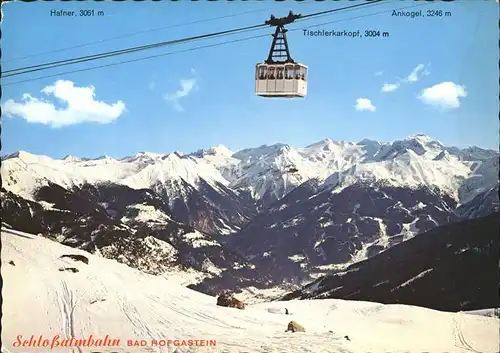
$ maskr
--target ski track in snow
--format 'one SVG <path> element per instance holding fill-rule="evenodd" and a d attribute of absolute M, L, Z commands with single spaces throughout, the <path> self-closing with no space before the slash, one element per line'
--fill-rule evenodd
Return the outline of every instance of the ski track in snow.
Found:
<path fill-rule="evenodd" d="M 481 353 L 481 352 L 475 349 L 470 345 L 466 339 L 463 331 L 462 326 L 461 314 L 457 314 L 457 315 L 458 316 L 453 319 L 453 325 L 455 340 L 456 338 L 455 346 L 459 348 L 464 349 L 471 352 L 477 353 Z"/>
<path fill-rule="evenodd" d="M 498 331 L 499 319 L 485 316 L 441 312 L 412 306 L 382 304 L 331 299 L 260 303 L 247 306 L 246 310 L 241 310 L 216 306 L 216 298 L 193 291 L 163 277 L 148 275 L 119 263 L 64 246 L 51 240 L 14 231 L 2 230 L 2 243 L 3 308 L 2 353 L 50 352 L 35 348 L 21 350 L 12 346 L 17 336 L 22 334 L 25 338 L 34 335 L 86 338 L 91 334 L 96 338 L 102 338 L 107 334 L 112 338 L 121 338 L 122 347 L 92 348 L 94 352 L 147 352 L 146 348 L 127 347 L 125 341 L 131 339 L 213 339 L 217 341 L 216 349 L 206 347 L 190 348 L 179 347 L 182 352 L 271 353 L 319 352 L 372 353 L 467 353 L 476 352 L 489 353 L 498 352 Z M 306 328 L 306 333 L 284 333 L 290 320 L 295 320 Z M 89 258 L 89 264 L 59 257 L 64 254 L 80 254 Z M 176 347 L 155 347 L 150 351 L 172 353 Z M 66 267 L 78 268 L 79 272 L 58 271 Z M 89 348 L 81 347 L 79 353 L 88 352 Z M 70 350 L 54 348 L 55 353 Z M 291 315 L 283 315 L 286 307 Z"/>
<path fill-rule="evenodd" d="M 67 282 L 62 279 L 60 289 L 57 294 L 59 300 L 59 304 L 60 312 L 62 320 L 62 325 L 64 336 L 64 338 L 69 339 L 72 337 L 78 337 L 75 333 L 75 319 L 74 313 L 76 306 L 74 299 L 73 293 L 68 287 Z M 81 353 L 82 353 L 81 347 L 75 347 Z"/>

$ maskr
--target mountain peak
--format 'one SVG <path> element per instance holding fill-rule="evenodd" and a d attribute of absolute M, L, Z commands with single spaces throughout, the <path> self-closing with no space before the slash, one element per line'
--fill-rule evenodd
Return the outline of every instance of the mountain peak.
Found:
<path fill-rule="evenodd" d="M 444 147 L 442 143 L 435 139 L 434 139 L 428 135 L 422 133 L 418 133 L 418 134 L 409 135 L 408 137 L 403 140 L 408 141 L 417 141 L 422 144 L 425 145 L 433 147 L 440 148 Z"/>
<path fill-rule="evenodd" d="M 496 151 L 489 149 L 485 149 L 480 147 L 476 145 L 472 145 L 465 148 L 464 147 L 464 151 L 473 153 L 476 152 L 492 151 L 496 152 Z"/>
<path fill-rule="evenodd" d="M 92 159 L 95 160 L 114 160 L 113 158 L 107 155 L 104 155 L 100 156 L 96 158 Z"/>
<path fill-rule="evenodd" d="M 284 145 L 280 145 L 278 149 L 279 153 L 286 153 L 290 151 L 291 150 L 291 146 L 290 146 L 286 144 L 282 144 Z"/>
<path fill-rule="evenodd" d="M 308 145 L 304 148 L 317 147 L 333 145 L 334 143 L 334 141 L 330 138 L 327 137 L 317 142 Z"/>
<path fill-rule="evenodd" d="M 211 154 L 217 155 L 230 156 L 234 153 L 225 146 L 221 144 L 218 145 L 214 146 L 209 149 L 209 152 L 211 152 Z"/>
<path fill-rule="evenodd" d="M 160 154 L 143 151 L 141 151 L 131 156 L 120 159 L 120 161 L 130 162 L 141 161 L 145 161 L 150 162 L 160 158 L 164 155 Z"/>
<path fill-rule="evenodd" d="M 420 134 L 411 135 L 407 138 L 414 141 L 416 140 L 417 141 L 428 148 L 435 150 L 441 150 L 445 147 L 444 146 L 441 142 L 425 134 L 420 133 Z"/>
<path fill-rule="evenodd" d="M 13 153 L 5 155 L 3 158 L 3 159 L 20 158 L 22 153 L 26 153 L 26 152 L 19 150 L 21 151 L 17 151 Z"/>
<path fill-rule="evenodd" d="M 416 133 L 418 134 L 413 134 L 408 136 L 406 139 L 406 140 L 410 140 L 415 139 L 419 140 L 423 142 L 429 142 L 434 140 L 429 136 L 423 133 Z"/>
<path fill-rule="evenodd" d="M 160 154 L 153 153 L 151 152 L 141 151 L 134 156 L 139 157 L 158 157 L 162 155 Z"/>
<path fill-rule="evenodd" d="M 32 159 L 38 157 L 38 156 L 22 150 L 20 150 L 13 153 L 6 155 L 3 159 L 19 158 L 20 159 Z"/>
<path fill-rule="evenodd" d="M 233 152 L 230 150 L 225 146 L 221 144 L 215 146 L 213 146 L 208 149 L 201 149 L 196 152 L 191 154 L 191 155 L 202 158 L 205 156 L 209 155 L 216 156 L 225 156 L 229 157 L 233 155 Z"/>
<path fill-rule="evenodd" d="M 332 147 L 333 149 L 335 143 L 334 142 L 331 138 L 326 138 L 322 140 L 322 144 L 324 145 L 323 149 L 326 150 L 332 150 Z"/>
<path fill-rule="evenodd" d="M 81 159 L 77 157 L 73 156 L 69 154 L 67 155 L 63 158 L 61 159 L 64 161 L 70 162 L 75 161 L 80 161 Z"/>
<path fill-rule="evenodd" d="M 173 152 L 168 154 L 163 157 L 163 160 L 172 161 L 177 161 L 181 159 L 183 157 L 177 152 Z"/>
<path fill-rule="evenodd" d="M 283 153 L 286 147 L 290 148 L 290 146 L 286 144 L 280 143 L 276 143 L 272 145 L 265 144 L 255 148 L 247 148 L 239 151 L 233 154 L 232 157 L 249 162 L 250 161 L 257 160 L 264 156 L 269 155 L 274 155 Z"/>
<path fill-rule="evenodd" d="M 363 146 L 370 145 L 381 145 L 381 143 L 377 140 L 373 140 L 366 138 L 360 141 L 355 144 Z"/>

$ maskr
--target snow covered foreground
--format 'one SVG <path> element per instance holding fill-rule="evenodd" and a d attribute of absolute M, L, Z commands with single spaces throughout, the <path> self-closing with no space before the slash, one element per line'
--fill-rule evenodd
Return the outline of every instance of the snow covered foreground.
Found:
<path fill-rule="evenodd" d="M 499 335 L 497 318 L 457 313 L 446 313 L 417 307 L 336 300 L 317 300 L 264 303 L 248 306 L 245 310 L 217 307 L 215 298 L 190 290 L 164 278 L 148 275 L 126 266 L 40 237 L 8 230 L 2 230 L 2 270 L 3 281 L 2 352 L 59 352 L 73 350 L 69 348 L 13 348 L 18 334 L 28 340 L 32 334 L 37 338 L 41 335 L 51 340 L 57 334 L 61 340 L 72 336 L 83 340 L 91 335 L 95 338 L 120 338 L 121 347 L 80 348 L 72 351 L 89 352 L 147 352 L 146 347 L 127 347 L 127 340 L 205 340 L 216 340 L 216 347 L 179 347 L 180 352 L 317 352 L 387 353 L 392 352 L 498 352 Z M 284 333 L 289 320 L 294 320 L 305 327 L 306 333 Z M 89 264 L 60 256 L 79 253 L 89 259 Z M 176 348 L 173 344 L 168 347 L 155 347 L 152 351 L 173 352 Z M 64 268 L 77 268 L 78 272 L 60 271 Z M 292 315 L 282 314 L 286 306 Z"/>

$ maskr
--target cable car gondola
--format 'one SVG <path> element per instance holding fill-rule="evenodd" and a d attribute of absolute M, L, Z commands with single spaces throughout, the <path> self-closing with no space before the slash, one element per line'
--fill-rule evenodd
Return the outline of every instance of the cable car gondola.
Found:
<path fill-rule="evenodd" d="M 277 18 L 273 16 L 265 23 L 271 26 L 276 26 L 270 51 L 267 60 L 263 63 L 256 64 L 255 89 L 257 95 L 263 97 L 290 98 L 305 97 L 307 93 L 307 66 L 296 62 L 291 58 L 286 36 L 287 31 L 284 27 L 285 24 L 291 23 L 296 19 L 301 17 L 301 15 L 295 15 L 291 10 L 287 17 Z"/>

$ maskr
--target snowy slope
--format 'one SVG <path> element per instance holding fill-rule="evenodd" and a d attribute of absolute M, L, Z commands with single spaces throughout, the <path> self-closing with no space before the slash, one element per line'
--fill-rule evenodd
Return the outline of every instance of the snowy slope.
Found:
<path fill-rule="evenodd" d="M 349 168 L 360 161 L 371 160 L 373 157 L 374 152 L 380 148 L 380 143 L 374 141 L 364 140 L 358 143 L 353 143 L 342 141 L 334 141 L 328 138 L 326 139 L 312 144 L 303 148 L 299 148 L 298 152 L 313 163 L 319 163 L 327 167 L 323 170 L 327 175 L 331 171 L 343 170 Z"/>
<path fill-rule="evenodd" d="M 499 156 L 493 157 L 481 160 L 466 162 L 462 162 L 469 164 L 472 171 L 466 181 L 461 184 L 458 190 L 461 202 L 462 205 L 466 204 L 482 193 L 487 192 L 498 186 L 499 180 Z"/>
<path fill-rule="evenodd" d="M 121 180 L 123 184 L 136 189 L 149 188 L 154 188 L 170 180 L 179 178 L 182 179 L 192 186 L 196 186 L 200 178 L 213 183 L 217 182 L 223 184 L 228 183 L 212 165 L 189 158 L 182 157 L 174 153 L 165 156 L 155 163 L 144 166 L 139 172 Z"/>
<path fill-rule="evenodd" d="M 239 160 L 233 157 L 233 152 L 226 147 L 222 145 L 218 145 L 208 149 L 201 149 L 189 155 L 193 158 L 200 159 L 214 166 L 224 177 L 227 181 L 232 182 L 236 180 L 237 176 L 237 165 L 239 164 Z"/>
<path fill-rule="evenodd" d="M 2 161 L 1 168 L 3 187 L 7 190 L 30 201 L 42 201 L 37 194 L 41 189 L 55 185 L 70 190 L 81 189 L 89 185 L 97 187 L 110 184 L 127 186 L 136 190 L 148 189 L 160 195 L 169 204 L 169 210 L 178 220 L 196 227 L 202 231 L 214 234 L 235 232 L 253 212 L 251 203 L 246 202 L 228 188 L 229 182 L 222 176 L 217 168 L 203 159 L 195 158 L 174 153 L 163 155 L 142 152 L 130 157 L 117 160 L 107 157 L 90 160 L 69 156 L 58 161 L 45 156 L 38 156 L 19 151 Z M 246 212 L 248 205 L 250 209 Z"/>
<path fill-rule="evenodd" d="M 6 179 L 4 185 L 6 189 L 26 198 L 30 198 L 34 188 L 40 184 L 40 180 L 47 180 L 62 187 L 69 188 L 87 183 L 93 184 L 103 182 L 109 182 L 126 185 L 135 189 L 156 188 L 170 180 L 182 179 L 195 188 L 201 178 L 214 185 L 218 183 L 227 184 L 227 182 L 213 166 L 203 161 L 181 156 L 175 153 L 160 155 L 143 152 L 120 160 L 115 160 L 109 157 L 103 157 L 91 160 L 72 157 L 67 157 L 61 160 L 52 159 L 46 156 L 38 156 L 22 151 L 7 157 L 2 164 L 2 175 Z"/>
<path fill-rule="evenodd" d="M 295 149 L 288 145 L 277 144 L 272 146 L 262 146 L 256 149 L 244 150 L 233 155 L 233 158 L 239 158 L 241 171 L 237 180 L 231 184 L 237 189 L 241 188 L 250 190 L 251 194 L 255 199 L 267 204 L 271 203 L 282 198 L 295 187 L 312 178 L 326 176 L 328 170 L 322 165 L 313 163 L 305 158 Z"/>
<path fill-rule="evenodd" d="M 458 200 L 459 199 L 458 190 L 461 185 L 471 172 L 469 166 L 462 163 L 457 160 L 451 160 L 447 161 L 430 159 L 423 158 L 410 149 L 403 153 L 399 153 L 392 158 L 382 161 L 361 163 L 339 173 L 332 174 L 325 182 L 325 186 L 336 187 L 337 192 L 348 186 L 360 181 L 375 182 L 383 181 L 385 185 L 389 185 L 401 187 L 417 188 L 423 186 L 435 187 Z"/>
<path fill-rule="evenodd" d="M 190 339 L 216 340 L 216 349 L 198 347 L 182 348 L 182 352 L 316 352 L 382 353 L 389 352 L 429 353 L 456 352 L 496 352 L 498 348 L 498 319 L 474 315 L 447 313 L 409 306 L 335 300 L 317 300 L 265 303 L 247 307 L 245 311 L 215 306 L 215 298 L 191 291 L 163 278 L 147 275 L 123 265 L 32 235 L 2 230 L 3 319 L 2 338 L 2 352 L 20 352 L 33 350 L 12 347 L 18 335 L 28 339 L 32 335 L 51 338 L 58 334 L 61 340 L 72 336 L 83 339 L 91 336 L 102 338 L 106 335 L 121 340 L 121 347 L 93 348 L 99 351 L 144 352 L 145 348 L 124 346 L 129 339 L 159 340 Z M 306 328 L 306 333 L 284 333 L 289 320 L 295 320 Z M 90 259 L 88 264 L 60 256 L 69 254 L 80 254 Z M 152 351 L 174 352 L 175 346 L 170 346 Z M 65 268 L 76 268 L 78 272 L 60 271 Z M 292 315 L 281 314 L 286 306 Z M 69 350 L 54 348 L 54 353 Z"/>
<path fill-rule="evenodd" d="M 151 191 L 131 189 L 125 186 L 106 186 L 96 187 L 87 185 L 83 188 L 72 192 L 57 186 L 43 188 L 38 194 L 47 200 L 37 202 L 29 201 L 9 192 L 1 191 L 2 221 L 17 229 L 36 234 L 41 233 L 63 244 L 91 252 L 99 253 L 107 258 L 113 259 L 150 274 L 162 274 L 180 268 L 188 272 L 193 271 L 197 277 L 204 277 L 219 273 L 224 268 L 231 267 L 234 262 L 242 262 L 239 258 L 221 248 L 220 244 L 207 234 L 198 231 L 192 227 L 174 220 L 167 211 L 167 206 L 164 201 Z"/>
<path fill-rule="evenodd" d="M 463 203 L 470 200 L 475 196 L 464 193 L 463 185 L 474 192 L 478 182 L 484 183 L 484 187 L 493 187 L 498 173 L 498 152 L 474 147 L 463 149 L 448 147 L 424 134 L 416 134 L 403 139 L 390 142 L 382 142 L 365 139 L 356 143 L 326 139 L 298 149 L 286 144 L 265 145 L 255 148 L 249 148 L 233 153 L 223 146 L 218 146 L 208 150 L 201 150 L 191 156 L 202 159 L 215 166 L 228 181 L 233 189 L 248 190 L 255 199 L 265 204 L 269 204 L 280 199 L 294 188 L 306 181 L 313 179 L 326 180 L 325 185 L 341 188 L 360 180 L 379 182 L 393 186 L 418 187 L 436 187 Z M 482 169 L 477 166 L 483 164 Z"/>
<path fill-rule="evenodd" d="M 86 183 L 92 184 L 109 181 L 118 181 L 138 172 L 142 165 L 138 163 L 122 163 L 108 157 L 104 157 L 93 160 L 79 159 L 73 157 L 60 160 L 56 160 L 46 156 L 35 155 L 21 151 L 7 157 L 2 163 L 1 167 L 3 187 L 12 192 L 27 199 L 33 199 L 33 194 L 38 187 L 48 185 L 48 182 L 67 188 L 75 186 L 80 186 Z"/>
<path fill-rule="evenodd" d="M 356 143 L 327 139 L 302 148 L 296 148 L 283 144 L 278 144 L 243 150 L 232 155 L 232 157 L 241 160 L 239 178 L 231 184 L 236 188 L 248 188 L 257 200 L 267 199 L 269 203 L 280 199 L 294 188 L 308 180 L 314 179 L 325 180 L 325 186 L 341 189 L 360 181 L 381 182 L 390 186 L 417 188 L 422 186 L 436 187 L 458 200 L 458 188 L 472 173 L 470 163 L 462 161 L 457 157 L 439 158 L 440 154 L 447 151 L 441 143 L 419 133 L 405 139 L 387 143 L 382 143 L 366 139 Z"/>

